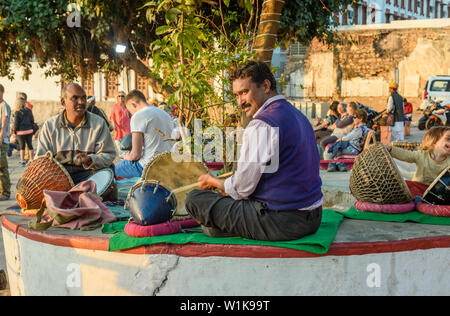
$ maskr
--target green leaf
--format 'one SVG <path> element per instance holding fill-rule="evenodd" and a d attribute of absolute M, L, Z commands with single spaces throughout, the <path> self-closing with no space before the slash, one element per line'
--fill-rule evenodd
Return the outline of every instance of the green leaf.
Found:
<path fill-rule="evenodd" d="M 167 25 L 163 25 L 165 26 L 161 26 L 156 29 L 156 35 L 162 35 L 170 32 L 174 29 L 173 28 Z"/>

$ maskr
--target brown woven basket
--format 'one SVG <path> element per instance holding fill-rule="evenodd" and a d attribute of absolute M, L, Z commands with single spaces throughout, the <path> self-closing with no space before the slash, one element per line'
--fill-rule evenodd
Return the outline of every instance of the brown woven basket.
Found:
<path fill-rule="evenodd" d="M 377 143 L 370 146 L 357 156 L 350 174 L 350 190 L 352 194 L 358 201 L 379 204 L 406 204 L 412 200 L 410 192 L 395 163 L 388 152 L 383 143 Z"/>
<path fill-rule="evenodd" d="M 44 196 L 43 190 L 61 191 L 66 192 L 70 190 L 74 185 L 72 178 L 66 170 L 57 160 L 53 159 L 52 153 L 48 152 L 45 155 L 37 157 L 28 164 L 22 176 L 17 183 L 17 188 L 16 199 L 22 210 L 38 209 L 41 205 Z"/>

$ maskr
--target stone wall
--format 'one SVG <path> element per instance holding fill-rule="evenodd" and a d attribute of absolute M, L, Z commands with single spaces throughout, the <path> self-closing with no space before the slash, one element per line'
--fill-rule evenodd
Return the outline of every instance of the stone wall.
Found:
<path fill-rule="evenodd" d="M 357 101 L 379 110 L 385 107 L 388 96 L 388 84 L 397 79 L 399 84 L 399 93 L 410 101 L 416 109 L 421 103 L 423 90 L 428 77 L 432 75 L 450 75 L 450 19 L 441 19 L 441 27 L 428 27 L 424 21 L 426 27 L 421 27 L 419 21 L 407 21 L 405 25 L 410 27 L 397 28 L 384 26 L 351 29 L 339 32 L 340 37 L 344 40 L 344 44 L 339 45 L 334 48 L 329 47 L 318 41 L 314 40 L 308 49 L 303 63 L 288 57 L 286 70 L 292 72 L 285 74 L 297 77 L 303 72 L 302 85 L 302 93 L 304 98 L 314 101 L 330 101 L 336 99 L 344 102 Z"/>

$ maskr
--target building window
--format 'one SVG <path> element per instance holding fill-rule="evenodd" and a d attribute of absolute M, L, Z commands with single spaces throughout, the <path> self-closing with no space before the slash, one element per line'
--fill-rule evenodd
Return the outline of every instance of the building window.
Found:
<path fill-rule="evenodd" d="M 81 80 L 81 84 L 86 93 L 87 96 L 91 96 L 95 95 L 94 86 L 94 79 L 92 73 L 85 78 Z"/>
<path fill-rule="evenodd" d="M 367 24 L 367 7 L 368 6 L 364 5 L 362 7 L 362 24 L 365 25 Z"/>
<path fill-rule="evenodd" d="M 289 56 L 305 56 L 306 54 L 306 47 L 297 42 L 295 42 L 289 46 L 288 53 Z"/>
<path fill-rule="evenodd" d="M 136 89 L 140 91 L 145 95 L 146 99 L 150 98 L 149 97 L 148 81 L 147 78 L 144 77 L 138 74 L 136 74 L 135 81 L 136 85 Z"/>
<path fill-rule="evenodd" d="M 118 80 L 118 76 L 115 74 L 105 74 L 105 89 L 106 87 L 105 96 L 105 100 L 109 99 L 110 98 L 114 98 L 117 96 L 118 92 L 118 85 L 119 87 Z"/>
<path fill-rule="evenodd" d="M 390 23 L 390 17 L 391 15 L 389 9 L 386 9 L 385 14 L 385 23 Z"/>

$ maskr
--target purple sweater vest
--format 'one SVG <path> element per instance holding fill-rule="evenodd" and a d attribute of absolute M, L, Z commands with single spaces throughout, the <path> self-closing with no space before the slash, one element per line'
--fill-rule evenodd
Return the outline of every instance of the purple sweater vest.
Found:
<path fill-rule="evenodd" d="M 273 173 L 263 173 L 263 174 L 255 190 L 250 197 L 266 204 L 269 209 L 274 210 L 292 210 L 301 209 L 312 205 L 322 198 L 321 183 L 319 168 L 320 159 L 315 139 L 315 135 L 312 126 L 306 117 L 286 100 L 282 99 L 271 103 L 261 112 L 254 118 L 264 121 L 272 127 L 279 127 L 279 166 L 277 171 Z"/>

